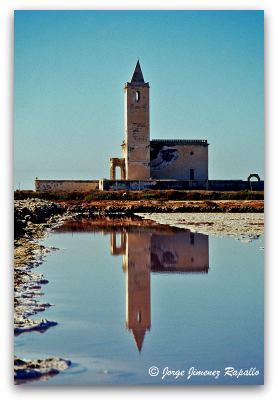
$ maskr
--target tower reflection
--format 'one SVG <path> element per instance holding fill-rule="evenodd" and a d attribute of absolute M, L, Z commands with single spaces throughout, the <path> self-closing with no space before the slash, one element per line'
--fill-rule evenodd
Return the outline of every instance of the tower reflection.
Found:
<path fill-rule="evenodd" d="M 111 255 L 123 255 L 123 269 L 125 273 L 126 289 L 126 326 L 133 334 L 138 350 L 141 351 L 146 331 L 150 330 L 151 326 L 151 273 L 161 274 L 165 273 L 172 274 L 207 274 L 209 269 L 209 243 L 207 235 L 197 234 L 184 230 L 158 230 L 146 228 L 133 230 L 111 233 Z M 117 247 L 117 236 L 120 236 L 120 243 Z"/>
<path fill-rule="evenodd" d="M 141 351 L 146 333 L 151 327 L 151 274 L 156 275 L 166 274 L 171 275 L 207 274 L 209 269 L 209 236 L 167 226 L 152 224 L 148 227 L 142 225 L 142 220 L 131 218 L 112 218 L 98 217 L 93 219 L 73 220 L 66 222 L 55 231 L 60 232 L 90 232 L 106 234 L 110 234 L 110 253 L 114 256 L 122 256 L 122 267 L 125 274 L 126 294 L 126 327 L 133 334 L 138 350 Z"/>

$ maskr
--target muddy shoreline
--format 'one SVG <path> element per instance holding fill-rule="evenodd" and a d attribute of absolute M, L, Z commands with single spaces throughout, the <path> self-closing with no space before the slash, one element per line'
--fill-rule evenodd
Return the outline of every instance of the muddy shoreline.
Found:
<path fill-rule="evenodd" d="M 186 228 L 198 232 L 214 229 L 216 220 L 212 220 L 214 225 L 210 224 L 212 213 L 216 213 L 219 219 L 218 224 L 222 222 L 222 228 L 216 230 L 224 235 L 231 235 L 231 228 L 229 228 L 228 234 L 223 229 L 234 214 L 238 215 L 239 222 L 251 213 L 250 222 L 254 219 L 257 223 L 256 231 L 263 231 L 262 217 L 263 207 L 263 201 L 255 200 L 181 201 L 135 201 L 97 200 L 93 202 L 56 202 L 37 199 L 15 200 L 15 220 L 14 263 L 14 332 L 17 338 L 24 332 L 36 331 L 42 333 L 52 326 L 56 326 L 58 322 L 50 321 L 45 318 L 37 318 L 38 314 L 44 313 L 51 305 L 51 301 L 39 302 L 38 297 L 42 295 L 44 286 L 49 281 L 41 274 L 32 270 L 42 264 L 47 254 L 56 249 L 43 246 L 40 242 L 53 228 L 61 226 L 65 221 L 95 218 L 98 226 L 138 226 L 168 227 Z M 19 384 L 36 379 L 47 379 L 68 368 L 72 364 L 67 359 L 52 357 L 30 361 L 15 357 L 14 363 L 15 375 L 15 383 Z M 200 213 L 207 216 L 200 222 L 193 221 Z M 232 228 L 239 226 L 234 222 Z M 245 235 L 250 238 L 250 232 Z M 140 217 L 135 218 L 138 212 Z M 206 224 L 204 229 L 201 223 Z M 232 234 L 238 236 L 243 234 Z"/>
<path fill-rule="evenodd" d="M 56 226 L 61 224 L 68 215 L 66 208 L 54 203 L 31 199 L 32 200 L 18 201 L 15 202 L 14 226 L 15 228 L 14 253 L 14 334 L 18 337 L 24 332 L 36 331 L 42 333 L 46 331 L 49 327 L 57 325 L 55 321 L 49 321 L 45 318 L 30 318 L 30 316 L 44 312 L 47 308 L 51 307 L 51 303 L 47 302 L 39 302 L 37 298 L 43 294 L 43 286 L 49 282 L 42 274 L 33 271 L 34 268 L 38 266 L 44 261 L 46 254 L 56 249 L 54 248 L 48 248 L 40 244 L 39 241 L 47 236 L 48 232 Z M 39 378 L 44 379 L 57 374 L 71 365 L 70 361 L 55 357 L 28 361 L 15 357 L 14 360 L 14 375 L 15 383 L 19 384 Z"/>
<path fill-rule="evenodd" d="M 262 213 L 264 210 L 264 200 L 184 200 L 182 201 L 166 200 L 95 200 L 92 202 L 83 202 L 73 201 L 61 202 L 61 205 L 66 206 L 69 211 L 82 213 L 108 215 L 111 214 L 119 214 L 132 215 L 138 213 L 198 213 L 203 212 L 207 213 L 211 212 L 234 213 Z"/>

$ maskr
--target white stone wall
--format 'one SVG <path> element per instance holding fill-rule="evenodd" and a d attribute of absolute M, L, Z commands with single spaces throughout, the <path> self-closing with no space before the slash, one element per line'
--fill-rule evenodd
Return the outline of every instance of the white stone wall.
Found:
<path fill-rule="evenodd" d="M 86 181 L 80 180 L 43 180 L 35 179 L 35 190 L 39 192 L 53 192 L 57 191 L 72 192 L 87 192 L 92 191 L 98 189 L 99 180 L 90 180 Z"/>
<path fill-rule="evenodd" d="M 200 144 L 190 144 L 186 145 L 182 144 L 170 144 L 164 145 L 163 142 L 160 144 L 155 144 L 154 148 L 151 144 L 151 161 L 150 165 L 151 169 L 151 178 L 156 179 L 161 179 L 190 180 L 190 169 L 194 170 L 194 180 L 208 180 L 208 146 Z M 156 148 L 155 152 L 152 151 Z"/>
<path fill-rule="evenodd" d="M 151 252 L 153 257 L 152 266 L 152 271 L 189 272 L 204 272 L 208 271 L 209 265 L 209 245 L 208 236 L 206 235 L 195 233 L 190 233 L 190 231 L 183 231 L 173 234 L 153 233 L 151 240 Z"/>

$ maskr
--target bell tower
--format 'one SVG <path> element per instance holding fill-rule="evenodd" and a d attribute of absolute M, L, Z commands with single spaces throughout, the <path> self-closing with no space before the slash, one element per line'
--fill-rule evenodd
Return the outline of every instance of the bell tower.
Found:
<path fill-rule="evenodd" d="M 126 245 L 126 255 L 125 259 L 126 277 L 126 327 L 132 332 L 139 352 L 141 351 L 145 336 L 146 331 L 149 331 L 151 327 L 151 290 L 150 283 L 151 279 L 150 275 L 151 271 L 151 255 L 150 251 L 151 239 L 151 232 L 141 231 L 143 232 L 138 233 L 127 232 Z"/>
<path fill-rule="evenodd" d="M 149 83 L 145 83 L 140 64 L 138 59 L 131 81 L 126 83 L 124 90 L 125 90 L 125 140 L 122 145 L 123 157 L 125 160 L 126 179 L 139 180 L 150 179 L 150 135 L 149 112 Z"/>

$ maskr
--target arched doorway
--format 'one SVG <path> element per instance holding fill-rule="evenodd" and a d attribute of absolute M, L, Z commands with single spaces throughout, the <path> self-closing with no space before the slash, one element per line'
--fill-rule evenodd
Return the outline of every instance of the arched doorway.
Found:
<path fill-rule="evenodd" d="M 110 158 L 110 179 L 112 180 L 116 180 L 116 168 L 120 168 L 120 176 L 121 180 L 124 180 L 126 178 L 125 165 L 125 159 L 123 158 Z"/>

